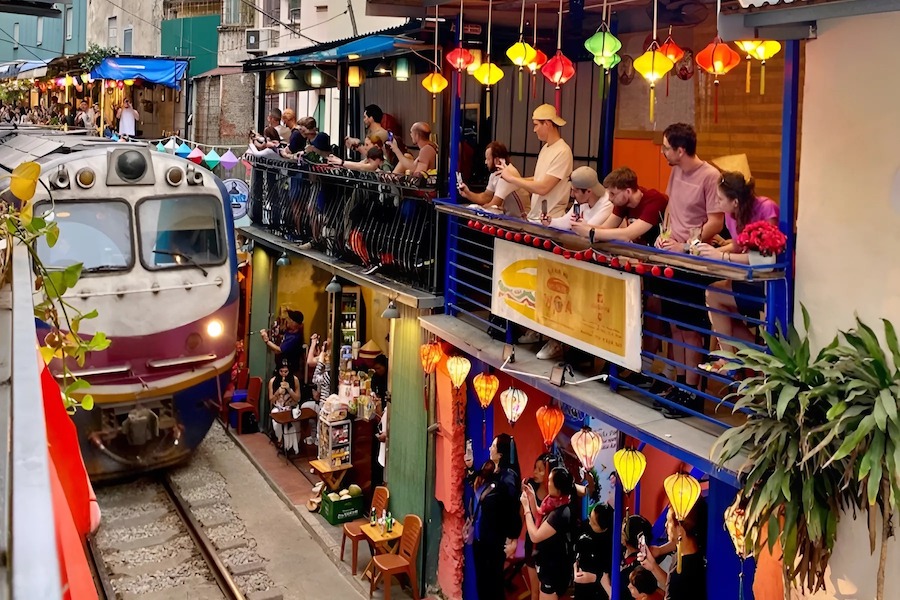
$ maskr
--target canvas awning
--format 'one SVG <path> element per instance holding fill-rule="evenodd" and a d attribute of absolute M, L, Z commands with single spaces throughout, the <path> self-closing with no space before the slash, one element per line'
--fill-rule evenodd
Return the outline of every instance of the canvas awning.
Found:
<path fill-rule="evenodd" d="M 188 61 L 183 59 L 134 57 L 108 57 L 91 70 L 90 76 L 95 79 L 109 79 L 118 80 L 139 79 L 152 83 L 180 90 L 180 83 L 188 67 Z"/>
<path fill-rule="evenodd" d="M 44 61 L 32 61 L 30 62 L 26 62 L 19 66 L 16 78 L 19 80 L 43 77 L 47 75 L 47 63 Z"/>

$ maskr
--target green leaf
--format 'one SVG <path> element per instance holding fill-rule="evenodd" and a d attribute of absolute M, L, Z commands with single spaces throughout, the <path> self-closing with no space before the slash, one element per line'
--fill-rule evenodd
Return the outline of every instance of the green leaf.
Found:
<path fill-rule="evenodd" d="M 83 267 L 83 263 L 77 263 L 67 267 L 63 272 L 64 280 L 68 288 L 74 287 L 80 278 Z"/>
<path fill-rule="evenodd" d="M 849 455 L 862 441 L 871 431 L 875 424 L 875 418 L 871 415 L 867 415 L 860 423 L 859 427 L 847 437 L 832 457 L 827 461 L 826 466 Z"/>
<path fill-rule="evenodd" d="M 46 289 L 49 295 L 53 297 L 62 297 L 62 296 L 68 288 L 65 277 L 64 272 L 60 271 L 51 271 L 46 274 L 44 280 Z"/>
<path fill-rule="evenodd" d="M 85 389 L 90 387 L 90 383 L 83 379 L 77 378 L 65 388 L 64 392 L 66 395 L 70 395 L 77 391 L 81 389 Z"/>
<path fill-rule="evenodd" d="M 81 399 L 80 406 L 85 410 L 91 410 L 94 406 L 94 400 L 91 394 L 87 394 Z"/>
<path fill-rule="evenodd" d="M 884 325 L 885 337 L 888 347 L 892 354 L 895 369 L 900 367 L 900 343 L 898 343 L 898 338 L 893 324 L 888 319 L 882 319 L 883 325 Z"/>
<path fill-rule="evenodd" d="M 782 419 L 787 408 L 791 400 L 795 399 L 800 387 L 788 384 L 784 386 L 779 393 L 776 410 L 776 417 L 780 420 Z"/>
<path fill-rule="evenodd" d="M 876 406 L 880 403 L 887 416 L 891 421 L 896 422 L 898 418 L 897 399 L 892 392 L 892 390 L 888 388 L 889 389 L 881 389 L 879 393 L 879 397 L 876 401 Z"/>
<path fill-rule="evenodd" d="M 58 240 L 60 232 L 59 233 L 59 228 L 57 223 L 51 223 L 48 227 L 45 235 L 46 241 L 49 247 L 54 247 Z"/>
<path fill-rule="evenodd" d="M 104 350 L 108 348 L 111 342 L 106 336 L 104 332 L 97 332 L 87 344 L 89 351 L 97 351 Z"/>

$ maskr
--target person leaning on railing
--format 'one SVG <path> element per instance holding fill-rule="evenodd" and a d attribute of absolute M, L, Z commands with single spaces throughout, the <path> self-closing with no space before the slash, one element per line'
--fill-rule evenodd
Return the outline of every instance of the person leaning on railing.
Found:
<path fill-rule="evenodd" d="M 414 158 L 408 155 L 403 154 L 397 138 L 389 139 L 388 145 L 397 158 L 397 164 L 393 172 L 401 174 L 408 172 L 412 175 L 426 175 L 436 167 L 437 155 L 437 145 L 430 140 L 431 132 L 430 126 L 424 122 L 415 122 L 410 129 L 410 134 L 413 144 L 419 148 L 419 154 Z"/>
<path fill-rule="evenodd" d="M 511 175 L 521 176 L 516 167 L 509 163 L 509 152 L 506 146 L 498 141 L 493 141 L 485 148 L 485 164 L 490 173 L 488 183 L 484 192 L 474 192 L 464 183 L 458 182 L 458 188 L 459 196 L 485 209 L 495 209 L 506 215 L 524 219 L 530 206 L 530 194 L 525 190 L 503 180 L 500 176 L 499 169 L 504 168 L 510 171 Z"/>
<path fill-rule="evenodd" d="M 582 166 L 572 172 L 570 178 L 574 200 L 573 207 L 562 216 L 552 219 L 546 216 L 541 220 L 542 224 L 558 229 L 569 230 L 587 237 L 591 229 L 602 225 L 613 211 L 613 206 L 610 201 L 607 191 L 600 183 L 596 171 L 590 167 Z"/>
<path fill-rule="evenodd" d="M 753 178 L 747 179 L 739 172 L 723 172 L 717 190 L 718 206 L 725 214 L 725 222 L 732 238 L 727 244 L 717 248 L 705 243 L 698 244 L 691 250 L 694 254 L 708 258 L 742 264 L 749 264 L 749 257 L 746 250 L 738 244 L 737 239 L 748 224 L 760 221 L 765 221 L 777 226 L 780 212 L 779 205 L 770 198 L 756 195 Z M 729 315 L 738 313 L 746 317 L 758 318 L 764 307 L 764 283 L 724 280 L 713 283 L 706 291 L 706 301 L 713 332 L 719 334 L 718 343 L 720 349 L 731 352 L 735 349 L 730 341 L 732 337 L 752 344 L 757 339 L 744 320 Z M 699 368 L 717 373 L 727 361 L 721 359 L 713 362 L 701 364 Z M 735 297 L 735 293 L 744 296 L 758 297 L 758 301 L 744 297 Z"/>
<path fill-rule="evenodd" d="M 348 161 L 337 155 L 332 155 L 328 156 L 328 162 L 332 165 L 360 171 L 373 172 L 381 170 L 390 171 L 390 167 L 386 162 L 380 138 L 374 137 L 367 137 L 361 146 L 355 146 L 354 148 L 359 150 L 365 158 L 361 161 Z"/>
<path fill-rule="evenodd" d="M 594 240 L 599 241 L 621 241 L 649 245 L 659 236 L 659 224 L 668 204 L 668 197 L 655 189 L 638 186 L 638 178 L 634 171 L 627 166 L 615 169 L 607 175 L 603 182 L 614 208 L 612 213 L 600 227 L 594 230 Z"/>

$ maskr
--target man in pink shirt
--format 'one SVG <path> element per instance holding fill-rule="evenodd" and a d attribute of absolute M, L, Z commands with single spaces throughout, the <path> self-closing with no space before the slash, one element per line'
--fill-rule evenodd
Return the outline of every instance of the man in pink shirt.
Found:
<path fill-rule="evenodd" d="M 656 247 L 673 252 L 685 252 L 697 241 L 706 243 L 723 230 L 724 216 L 718 202 L 717 189 L 721 175 L 717 168 L 696 156 L 697 136 L 693 126 L 683 123 L 669 125 L 664 132 L 661 152 L 672 168 L 667 189 L 669 199 L 661 233 L 656 242 Z M 705 289 L 686 284 L 708 284 L 705 278 L 686 272 L 679 272 L 677 279 L 687 283 L 666 285 L 660 293 L 677 301 L 662 301 L 662 314 L 686 325 L 708 330 L 710 326 L 705 308 Z M 701 381 L 696 369 L 703 356 L 692 348 L 701 348 L 704 342 L 701 333 L 691 328 L 672 325 L 672 336 L 676 343 L 672 344 L 673 360 L 681 366 L 676 367 L 676 381 L 696 389 Z M 702 411 L 703 401 L 695 394 L 676 387 L 667 397 L 694 410 Z M 687 370 L 684 366 L 695 369 Z"/>

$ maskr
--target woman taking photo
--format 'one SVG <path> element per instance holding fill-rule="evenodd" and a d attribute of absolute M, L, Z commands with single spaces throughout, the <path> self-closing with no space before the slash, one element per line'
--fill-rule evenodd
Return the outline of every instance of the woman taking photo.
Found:
<path fill-rule="evenodd" d="M 574 490 L 573 478 L 564 467 L 554 467 L 548 476 L 548 495 L 538 508 L 533 489 L 529 485 L 525 487 L 520 499 L 525 512 L 525 523 L 529 536 L 536 546 L 536 567 L 540 588 L 539 600 L 557 600 L 565 595 L 572 578 L 572 560 L 569 552 L 571 527 L 573 517 L 569 502 Z"/>
<path fill-rule="evenodd" d="M 548 494 L 548 473 L 557 462 L 556 457 L 545 453 L 538 457 L 534 464 L 532 477 L 523 483 L 532 489 L 538 506 Z M 532 600 L 539 600 L 540 586 L 537 576 L 534 545 L 526 530 L 524 544 L 524 561 L 527 569 Z"/>

